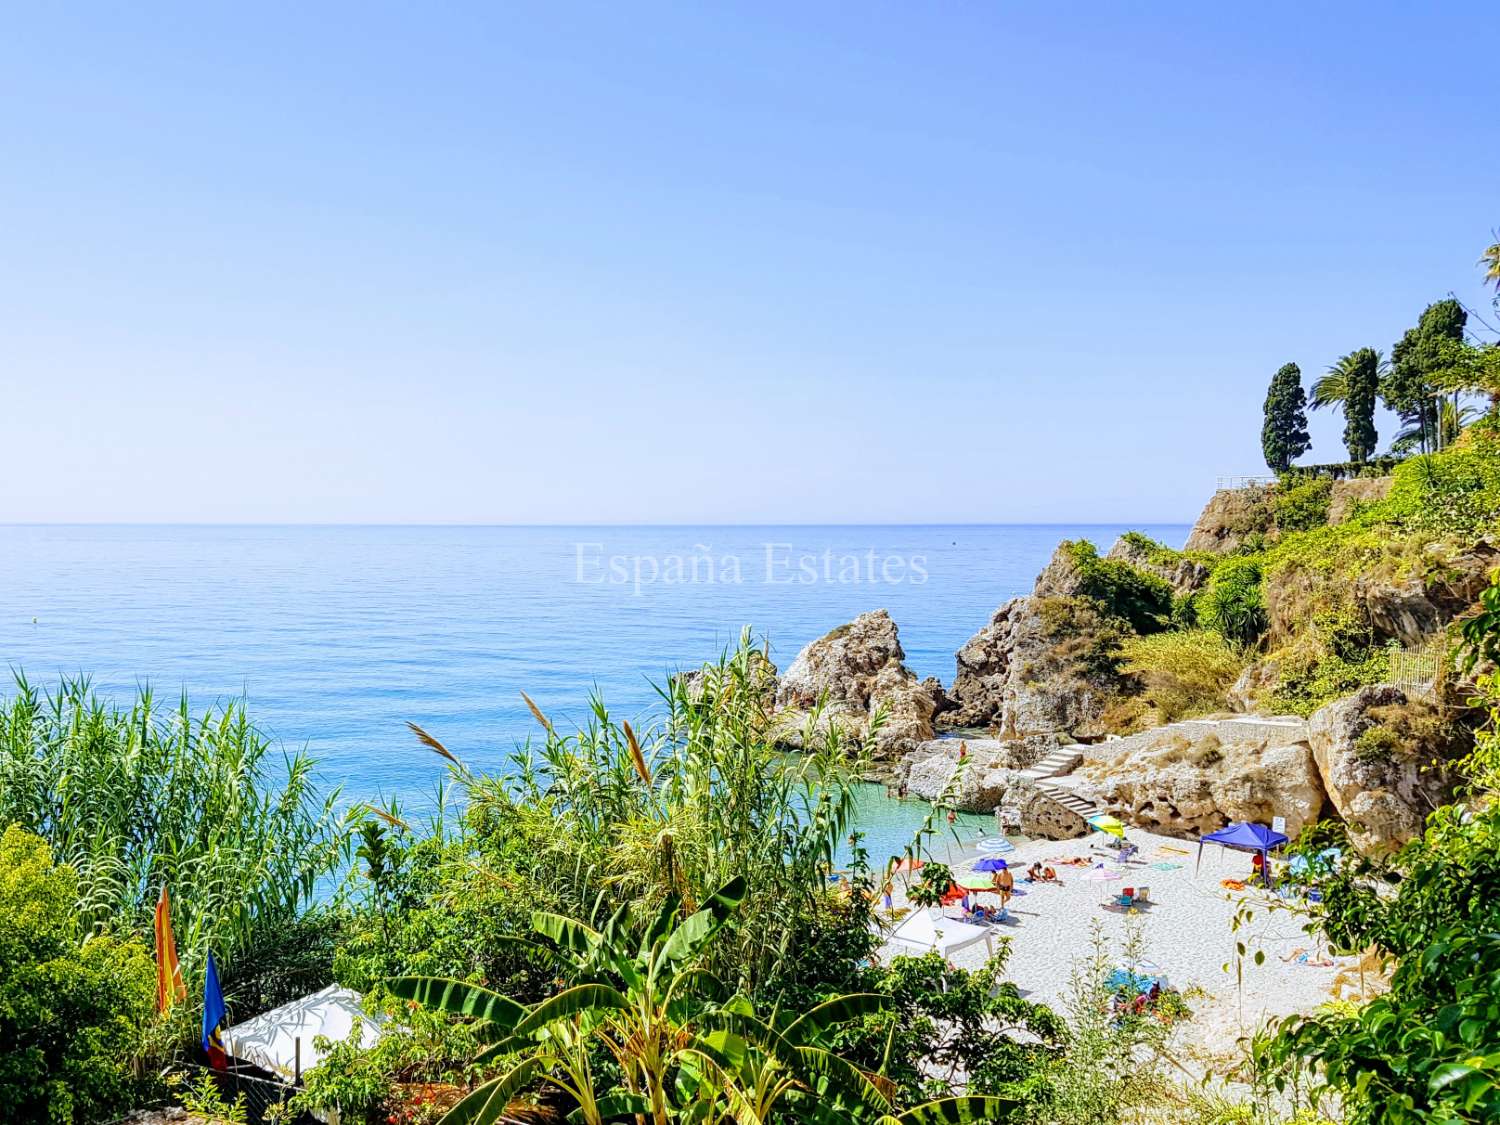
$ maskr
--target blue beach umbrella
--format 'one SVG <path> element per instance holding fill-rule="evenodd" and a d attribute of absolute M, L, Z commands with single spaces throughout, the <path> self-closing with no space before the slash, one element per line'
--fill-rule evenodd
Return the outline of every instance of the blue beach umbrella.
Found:
<path fill-rule="evenodd" d="M 976 872 L 991 872 L 1008 869 L 1008 864 L 1005 859 L 996 857 L 984 857 L 974 864 L 972 870 Z"/>

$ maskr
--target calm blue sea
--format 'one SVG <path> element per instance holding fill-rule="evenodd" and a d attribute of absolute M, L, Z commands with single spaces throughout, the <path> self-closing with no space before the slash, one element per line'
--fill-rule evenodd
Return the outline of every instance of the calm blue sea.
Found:
<path fill-rule="evenodd" d="M 770 640 L 774 660 L 784 668 L 804 644 L 865 610 L 886 607 L 895 619 L 912 669 L 951 682 L 955 650 L 1008 598 L 1025 593 L 1061 538 L 1088 537 L 1103 550 L 1131 526 L 1176 546 L 1186 538 L 1186 525 L 670 527 L 0 526 L 0 661 L 40 684 L 65 674 L 89 673 L 100 694 L 124 701 L 148 681 L 160 696 L 187 692 L 197 708 L 243 695 L 262 728 L 291 747 L 307 747 L 319 757 L 325 778 L 354 798 L 395 796 L 420 805 L 441 775 L 440 762 L 406 732 L 408 719 L 426 728 L 476 768 L 493 768 L 536 728 L 519 696 L 524 689 L 559 726 L 583 720 L 588 694 L 597 689 L 620 717 L 642 719 L 654 703 L 653 681 L 717 656 L 747 624 Z M 893 819 L 904 823 L 921 814 L 911 806 Z"/>

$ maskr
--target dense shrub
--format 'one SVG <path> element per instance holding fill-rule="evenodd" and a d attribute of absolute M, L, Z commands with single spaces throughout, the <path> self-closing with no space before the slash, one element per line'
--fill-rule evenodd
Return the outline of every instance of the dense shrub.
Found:
<path fill-rule="evenodd" d="M 46 841 L 11 824 L 0 839 L 0 1102 L 6 1122 L 66 1125 L 107 1119 L 128 1108 L 132 1060 L 139 1055 L 153 1009 L 155 970 L 145 947 L 137 940 L 85 932 L 76 911 L 80 884 L 73 869 L 55 863 Z"/>
<path fill-rule="evenodd" d="M 1145 699 L 1154 709 L 1156 722 L 1165 723 L 1189 716 L 1227 709 L 1226 691 L 1234 682 L 1245 664 L 1244 655 L 1217 633 L 1205 630 L 1164 633 L 1127 639 L 1122 646 L 1123 670 L 1140 678 Z"/>
<path fill-rule="evenodd" d="M 1275 488 L 1271 500 L 1276 527 L 1282 533 L 1307 530 L 1325 525 L 1328 519 L 1333 483 L 1331 479 L 1323 477 L 1302 478 L 1295 474 L 1287 474 Z"/>
<path fill-rule="evenodd" d="M 1208 585 L 1196 601 L 1197 618 L 1202 624 L 1218 633 L 1231 644 L 1243 646 L 1255 643 L 1266 630 L 1268 622 L 1261 586 L 1263 573 L 1260 560 L 1252 555 L 1227 559 L 1216 569 Z"/>
<path fill-rule="evenodd" d="M 1121 618 L 1137 633 L 1155 632 L 1167 627 L 1171 615 L 1173 594 L 1171 586 L 1158 576 L 1144 573 L 1120 560 L 1101 558 L 1094 545 L 1085 539 L 1064 544 L 1079 575 L 1078 594 L 1096 602 L 1107 614 Z"/>
<path fill-rule="evenodd" d="M 1306 716 L 1323 705 L 1366 685 L 1382 682 L 1389 672 L 1389 648 L 1377 642 L 1368 621 L 1350 609 L 1342 608 L 1317 613 L 1289 646 L 1277 654 L 1278 682 L 1272 693 L 1273 704 L 1278 710 Z"/>

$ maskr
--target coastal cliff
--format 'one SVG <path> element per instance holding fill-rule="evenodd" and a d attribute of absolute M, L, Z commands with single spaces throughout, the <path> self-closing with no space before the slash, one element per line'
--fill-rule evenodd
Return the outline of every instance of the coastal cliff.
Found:
<path fill-rule="evenodd" d="M 1341 480 L 1295 477 L 1213 494 L 1181 551 L 1131 533 L 1100 553 L 1090 542 L 1062 542 L 1028 593 L 1002 605 L 956 653 L 952 685 L 919 680 L 905 665 L 895 623 L 884 611 L 864 615 L 802 650 L 775 694 L 788 725 L 839 723 L 914 794 L 972 812 L 1022 808 L 1022 830 L 1050 836 L 1083 830 L 1082 814 L 1103 810 L 1152 831 L 1191 837 L 1238 820 L 1284 819 L 1290 833 L 1324 818 L 1341 820 L 1358 848 L 1386 852 L 1418 833 L 1428 812 L 1454 797 L 1458 762 L 1473 743 L 1463 692 L 1442 658 L 1454 624 L 1470 612 L 1500 558 L 1494 535 L 1500 516 L 1500 456 L 1495 439 L 1478 437 L 1464 446 L 1398 466 L 1391 477 Z M 1065 746 L 1080 751 L 1066 769 L 1055 768 Z"/>

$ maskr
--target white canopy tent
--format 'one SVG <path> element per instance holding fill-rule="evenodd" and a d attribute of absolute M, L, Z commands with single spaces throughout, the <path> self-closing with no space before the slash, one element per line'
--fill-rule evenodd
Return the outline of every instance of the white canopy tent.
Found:
<path fill-rule="evenodd" d="M 296 1082 L 302 1073 L 318 1064 L 322 1056 L 314 1044 L 314 1036 L 324 1036 L 331 1040 L 347 1040 L 356 1019 L 362 1021 L 361 1040 L 363 1047 L 370 1047 L 379 1039 L 383 1017 L 364 1013 L 359 995 L 351 990 L 334 985 L 228 1028 L 222 1036 L 227 1053 L 234 1058 L 252 1064 L 289 1082 Z"/>
<path fill-rule="evenodd" d="M 993 956 L 992 932 L 989 928 L 948 918 L 939 912 L 925 909 L 916 909 L 899 923 L 888 936 L 888 941 L 922 953 L 935 950 L 946 957 L 952 953 L 983 941 Z"/>

